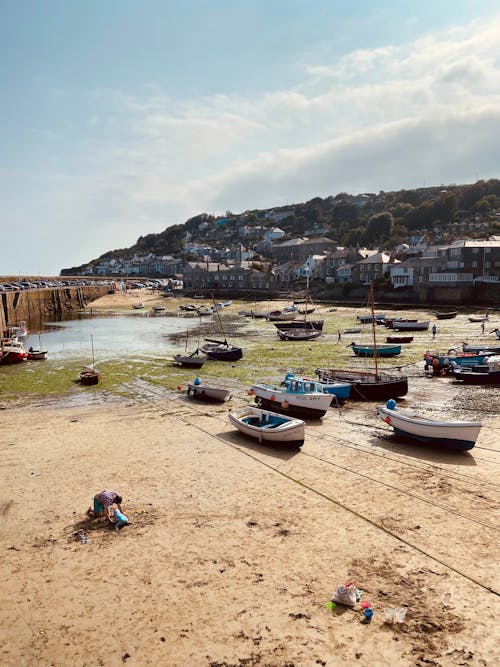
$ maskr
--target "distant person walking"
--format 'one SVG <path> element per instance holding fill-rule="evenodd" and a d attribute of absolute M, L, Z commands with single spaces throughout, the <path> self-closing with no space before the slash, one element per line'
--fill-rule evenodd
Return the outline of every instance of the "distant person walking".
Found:
<path fill-rule="evenodd" d="M 338 341 L 339 343 L 342 339 L 342 335 L 340 330 L 338 330 Z"/>
<path fill-rule="evenodd" d="M 483 321 L 481 325 L 481 329 L 483 334 L 485 333 L 485 322 Z"/>
<path fill-rule="evenodd" d="M 433 339 L 435 338 L 437 331 L 437 327 L 435 323 L 432 328 L 432 333 Z"/>

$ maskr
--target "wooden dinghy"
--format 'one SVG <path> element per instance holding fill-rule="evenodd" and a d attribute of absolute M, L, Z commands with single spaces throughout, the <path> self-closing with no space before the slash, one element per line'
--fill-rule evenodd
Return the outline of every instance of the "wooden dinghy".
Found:
<path fill-rule="evenodd" d="M 245 435 L 256 439 L 261 443 L 277 445 L 284 445 L 292 447 L 301 447 L 304 441 L 305 433 L 305 422 L 299 419 L 269 411 L 263 410 L 253 406 L 249 406 L 240 410 L 227 413 L 231 423 Z"/>

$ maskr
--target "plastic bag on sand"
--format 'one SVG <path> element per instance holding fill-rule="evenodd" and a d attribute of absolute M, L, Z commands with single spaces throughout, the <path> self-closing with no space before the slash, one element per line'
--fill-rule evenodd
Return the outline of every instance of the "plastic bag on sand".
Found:
<path fill-rule="evenodd" d="M 406 608 L 387 608 L 383 610 L 387 622 L 392 624 L 395 623 L 402 623 L 404 622 L 407 610 Z"/>
<path fill-rule="evenodd" d="M 332 601 L 339 604 L 347 606 L 354 607 L 356 603 L 356 586 L 353 584 L 347 585 L 349 586 L 340 585 L 337 590 L 332 597 Z"/>

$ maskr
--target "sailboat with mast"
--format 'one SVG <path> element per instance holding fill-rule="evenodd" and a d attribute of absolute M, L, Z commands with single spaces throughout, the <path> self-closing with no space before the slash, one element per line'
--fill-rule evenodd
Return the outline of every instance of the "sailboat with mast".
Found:
<path fill-rule="evenodd" d="M 313 323 L 309 328 L 308 323 L 307 315 L 309 311 L 307 304 L 309 301 L 309 273 L 307 276 L 306 299 L 305 298 L 306 307 L 302 310 L 303 318 L 302 324 L 288 329 L 278 329 L 278 334 L 281 340 L 294 341 L 306 341 L 313 340 L 320 337 L 323 333 L 321 328 L 316 329 Z"/>
<path fill-rule="evenodd" d="M 91 334 L 92 361 L 92 365 L 87 365 L 83 367 L 82 371 L 80 371 L 79 376 L 80 383 L 84 385 L 97 385 L 102 376 L 102 372 L 95 367 L 94 350 L 93 341 L 93 337 Z"/>
<path fill-rule="evenodd" d="M 241 347 L 228 343 L 226 336 L 224 332 L 220 315 L 219 310 L 216 306 L 215 300 L 212 295 L 214 307 L 220 329 L 224 337 L 223 341 L 205 338 L 205 344 L 200 348 L 203 353 L 207 355 L 209 359 L 221 361 L 236 361 L 242 358 L 243 352 Z"/>
<path fill-rule="evenodd" d="M 200 351 L 199 346 L 190 354 L 187 353 L 187 349 L 189 333 L 187 330 L 186 332 L 185 349 L 184 354 L 177 354 L 173 356 L 174 361 L 182 367 L 193 368 L 201 368 L 207 360 L 208 356 Z"/>
<path fill-rule="evenodd" d="M 408 381 L 407 376 L 393 375 L 380 372 L 378 366 L 378 357 L 376 335 L 376 321 L 374 315 L 374 306 L 373 283 L 370 287 L 370 299 L 371 303 L 374 371 L 348 370 L 325 368 L 318 368 L 315 372 L 321 382 L 332 382 L 339 381 L 351 383 L 351 391 L 350 398 L 369 401 L 385 401 L 389 399 L 404 396 L 408 393 Z"/>

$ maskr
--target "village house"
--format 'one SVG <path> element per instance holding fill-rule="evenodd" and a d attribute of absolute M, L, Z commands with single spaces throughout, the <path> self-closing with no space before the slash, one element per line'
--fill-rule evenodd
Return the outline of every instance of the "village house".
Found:
<path fill-rule="evenodd" d="M 188 262 L 184 267 L 183 276 L 184 288 L 198 291 L 214 289 L 251 290 L 271 290 L 275 288 L 276 282 L 274 274 L 269 271 L 260 271 L 254 268 L 249 268 L 237 265 L 233 266 L 211 262 L 201 263 Z"/>

